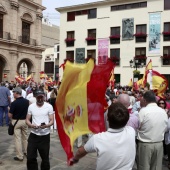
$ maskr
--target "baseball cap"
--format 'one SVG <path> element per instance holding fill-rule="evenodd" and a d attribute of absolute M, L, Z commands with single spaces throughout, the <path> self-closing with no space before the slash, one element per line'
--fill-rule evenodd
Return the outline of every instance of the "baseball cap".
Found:
<path fill-rule="evenodd" d="M 13 90 L 13 92 L 18 92 L 16 93 L 22 94 L 22 89 L 19 87 L 15 87 Z"/>
<path fill-rule="evenodd" d="M 35 91 L 36 98 L 38 96 L 44 96 L 45 94 L 43 90 L 39 90 Z"/>

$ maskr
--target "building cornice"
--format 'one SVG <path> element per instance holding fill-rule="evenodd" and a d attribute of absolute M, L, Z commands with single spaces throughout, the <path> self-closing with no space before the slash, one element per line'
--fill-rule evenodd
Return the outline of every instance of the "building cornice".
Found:
<path fill-rule="evenodd" d="M 46 49 L 40 46 L 35 46 L 27 44 L 22 43 L 12 40 L 10 40 L 0 39 L 0 43 L 5 43 L 11 45 L 22 46 L 23 47 L 32 49 L 41 51 L 41 52 L 45 50 Z"/>
<path fill-rule="evenodd" d="M 126 4 L 130 2 L 135 2 L 133 3 L 138 2 L 140 1 L 137 0 L 103 0 L 105 1 L 101 1 L 88 3 L 76 5 L 63 7 L 55 8 L 55 10 L 59 12 L 72 11 L 80 9 L 84 8 L 82 9 L 92 8 L 96 8 L 96 6 L 107 5 L 112 5 L 116 4 L 114 5 L 121 4 Z M 142 2 L 147 0 L 140 0 Z"/>
<path fill-rule="evenodd" d="M 47 8 L 43 6 L 37 3 L 36 3 L 32 0 L 24 0 L 27 2 L 37 7 L 42 10 L 45 10 Z"/>

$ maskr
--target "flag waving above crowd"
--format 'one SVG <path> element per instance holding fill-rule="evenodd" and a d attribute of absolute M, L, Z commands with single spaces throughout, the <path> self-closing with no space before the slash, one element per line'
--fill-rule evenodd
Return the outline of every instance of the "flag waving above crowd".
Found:
<path fill-rule="evenodd" d="M 101 132 L 105 130 L 104 121 L 104 108 L 107 104 L 105 100 L 105 93 L 110 77 L 111 72 L 114 66 L 113 62 L 109 61 L 105 64 L 96 66 L 91 58 L 87 64 L 73 64 L 68 61 L 66 62 L 62 82 L 58 94 L 57 98 L 56 107 L 56 115 L 58 131 L 61 143 L 67 155 L 67 159 L 69 164 L 69 160 L 73 157 L 73 145 L 75 140 L 81 135 L 91 133 L 96 133 Z"/>

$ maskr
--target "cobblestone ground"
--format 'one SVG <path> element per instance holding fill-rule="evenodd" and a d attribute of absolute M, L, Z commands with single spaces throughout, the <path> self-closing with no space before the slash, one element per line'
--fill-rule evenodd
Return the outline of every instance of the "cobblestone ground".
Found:
<path fill-rule="evenodd" d="M 78 164 L 77 164 L 72 167 L 68 167 L 66 163 L 66 156 L 60 143 L 57 132 L 53 132 L 52 134 L 51 132 L 51 139 L 50 158 L 51 170 L 95 170 L 96 164 L 96 155 L 95 153 L 86 155 L 85 157 L 80 160 Z M 4 162 L 2 163 L 4 164 L 0 165 L 0 170 L 26 170 L 26 158 L 24 158 L 23 162 L 14 161 L 13 158 L 15 156 L 15 152 L 14 141 L 13 136 L 9 136 L 7 133 L 7 127 L 0 127 L 0 161 Z M 168 170 L 165 165 L 168 162 L 164 162 L 163 165 L 162 170 Z M 38 158 L 39 166 L 40 164 L 40 159 Z M 136 170 L 135 165 L 133 169 L 134 170 Z M 76 152 L 76 148 L 75 146 L 75 150 Z"/>

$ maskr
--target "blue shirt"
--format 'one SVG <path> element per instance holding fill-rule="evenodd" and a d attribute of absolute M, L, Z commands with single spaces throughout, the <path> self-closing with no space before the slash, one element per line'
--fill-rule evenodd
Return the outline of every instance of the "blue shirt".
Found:
<path fill-rule="evenodd" d="M 8 97 L 10 97 L 11 93 L 10 95 L 10 90 L 4 86 L 0 86 L 0 106 L 8 106 L 10 104 L 9 101 Z"/>

